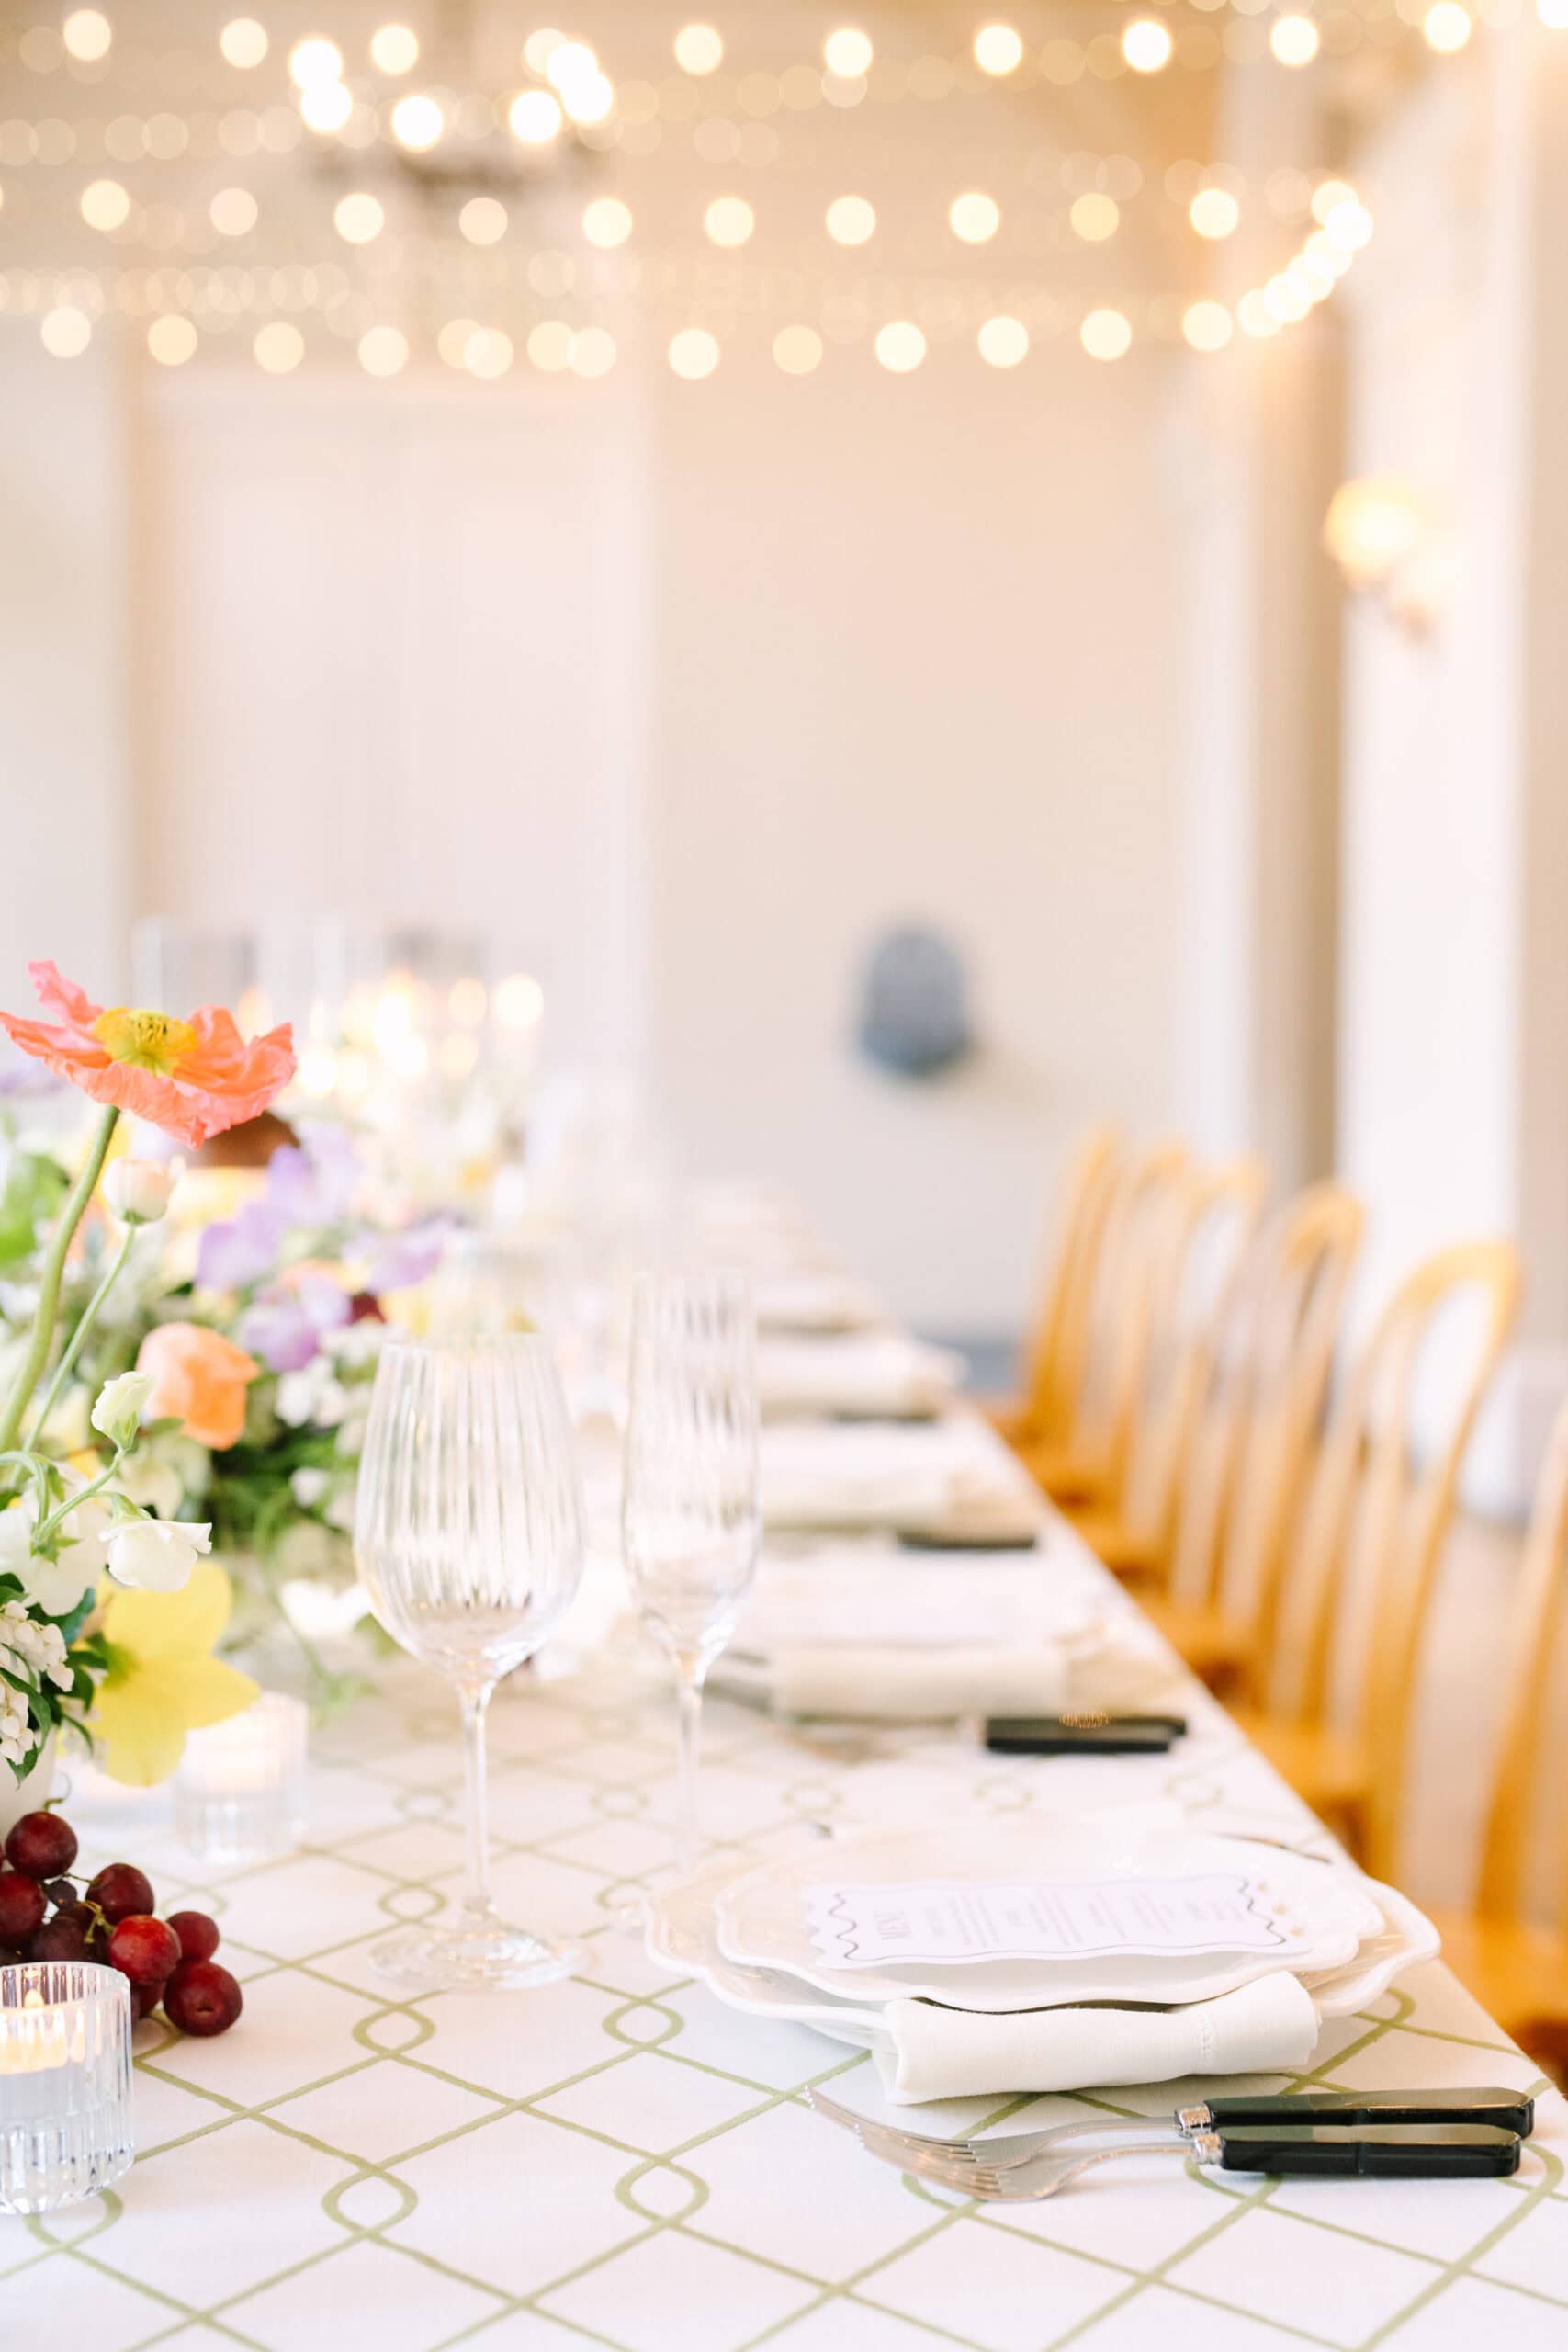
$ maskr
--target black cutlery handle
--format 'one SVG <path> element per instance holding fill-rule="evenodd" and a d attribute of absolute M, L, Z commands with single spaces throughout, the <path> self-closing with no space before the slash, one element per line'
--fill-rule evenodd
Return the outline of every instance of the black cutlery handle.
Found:
<path fill-rule="evenodd" d="M 1382 2124 L 1358 2128 L 1340 2125 L 1232 2126 L 1216 2134 L 1220 2169 L 1287 2177 L 1491 2177 L 1510 2176 L 1518 2169 L 1521 2143 L 1517 2134 L 1492 2125 L 1467 2123 L 1431 2123 L 1416 2127 Z"/>
<path fill-rule="evenodd" d="M 1428 2122 L 1468 2122 L 1490 2124 L 1528 2138 L 1534 2126 L 1533 2100 L 1511 2086 L 1461 2086 L 1389 2090 L 1328 2091 L 1216 2098 L 1205 2102 L 1215 2128 L 1254 2123 L 1418 2124 Z"/>

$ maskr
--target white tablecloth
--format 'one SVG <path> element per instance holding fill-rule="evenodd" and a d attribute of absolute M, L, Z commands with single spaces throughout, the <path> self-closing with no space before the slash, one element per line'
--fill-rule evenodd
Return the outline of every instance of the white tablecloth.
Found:
<path fill-rule="evenodd" d="M 124 1853 L 150 1868 L 162 1903 L 208 1903 L 222 1915 L 223 1957 L 245 1980 L 245 2016 L 225 2038 L 185 2041 L 154 2021 L 138 2028 L 138 2163 L 109 2197 L 44 2221 L 0 2221 L 0 2345 L 290 2352 L 428 2352 L 463 2343 L 480 2352 L 735 2352 L 764 2341 L 779 2352 L 1281 2352 L 1304 2346 L 1559 2352 L 1568 2341 L 1568 2107 L 1548 2096 L 1521 2173 L 1511 2182 L 1294 2184 L 1188 2173 L 1170 2157 L 1127 2159 L 1043 2205 L 982 2209 L 907 2180 L 810 2114 L 801 2094 L 813 2081 L 874 2109 L 871 2062 L 804 2029 L 746 2018 L 652 1964 L 605 1903 L 670 1869 L 674 1787 L 671 1705 L 656 1676 L 621 1657 L 568 1680 L 513 1684 L 491 1711 L 498 1894 L 513 1917 L 587 1939 L 581 1978 L 520 1996 L 391 1999 L 367 1966 L 367 1948 L 391 1923 L 436 1911 L 461 1878 L 461 1774 L 452 1702 L 434 1678 L 399 1663 L 372 1697 L 316 1739 L 310 1845 L 275 1864 L 204 1876 L 168 1835 L 163 1799 L 72 1801 L 96 1860 Z M 1198 1817 L 1310 1840 L 1312 1820 L 1194 1684 L 1191 1738 L 1167 1758 L 1002 1759 L 933 1729 L 791 1733 L 745 1708 L 712 1703 L 703 1793 L 709 1834 L 764 1856 L 815 1834 L 809 1825 L 1175 1795 Z M 1325 2031 L 1304 2080 L 1329 2086 L 1538 2082 L 1537 2072 L 1438 1964 Z M 1104 1573 L 1057 1532 L 1033 1572 L 1103 1589 Z M 1181 2085 L 1088 2101 L 1093 2112 L 1169 2112 Z M 973 2100 L 921 2113 L 967 2125 L 1013 2103 Z M 1031 2121 L 1087 2111 L 1084 2100 L 1044 2098 L 1022 2110 Z"/>

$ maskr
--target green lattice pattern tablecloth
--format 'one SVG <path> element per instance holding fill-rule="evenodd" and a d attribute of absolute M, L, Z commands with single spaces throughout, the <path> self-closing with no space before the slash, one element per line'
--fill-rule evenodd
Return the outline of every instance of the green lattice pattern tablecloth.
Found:
<path fill-rule="evenodd" d="M 765 2343 L 783 2352 L 1274 2352 L 1301 2345 L 1456 2352 L 1493 2335 L 1512 2352 L 1562 2352 L 1568 2340 L 1568 2108 L 1549 2096 L 1522 2172 L 1514 2182 L 1310 2185 L 1189 2175 L 1175 2158 L 1130 2158 L 1043 2205 L 982 2209 L 902 2178 L 809 2115 L 803 2086 L 829 2078 L 852 2102 L 878 2105 L 869 2061 L 804 2029 L 743 2018 L 651 1963 L 606 1905 L 670 1866 L 673 1783 L 668 1699 L 624 1658 L 558 1684 L 519 1683 L 491 1711 L 499 1896 L 525 1923 L 587 1937 L 581 1977 L 525 1996 L 389 2000 L 366 1957 L 389 1922 L 435 1911 L 460 1878 L 460 1767 L 451 1708 L 434 1680 L 406 1666 L 317 1743 L 309 1847 L 276 1863 L 203 1877 L 164 1829 L 160 1800 L 73 1802 L 98 1860 L 119 1851 L 145 1861 L 164 1900 L 202 1900 L 222 1914 L 226 1958 L 247 1983 L 242 2027 L 214 2042 L 183 2041 L 152 2021 L 138 2029 L 138 2164 L 113 2194 L 49 2220 L 0 2222 L 0 2346 L 283 2352 L 427 2352 L 464 2344 L 479 2352 L 733 2352 Z M 712 1703 L 704 1796 L 709 1833 L 763 1856 L 813 1834 L 812 1823 L 1116 1802 L 1168 1790 L 1201 1815 L 1303 1840 L 1323 1833 L 1193 1686 L 1194 1735 L 1172 1758 L 1000 1762 L 958 1736 L 901 1730 L 846 1741 L 789 1734 L 747 1710 Z M 1308 2080 L 1343 2086 L 1538 2080 L 1530 2065 L 1439 1965 L 1325 2030 Z M 963 2125 L 1007 2111 L 1057 2120 L 1086 2101 L 955 2102 L 934 2113 Z M 1169 2112 L 1180 2086 L 1087 2101 L 1096 2111 Z"/>

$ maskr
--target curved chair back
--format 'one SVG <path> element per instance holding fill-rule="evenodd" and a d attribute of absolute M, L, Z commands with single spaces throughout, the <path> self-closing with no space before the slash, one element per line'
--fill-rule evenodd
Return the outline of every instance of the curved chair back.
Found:
<path fill-rule="evenodd" d="M 1236 1627 L 1249 1675 L 1266 1650 L 1282 1555 L 1297 1513 L 1317 1437 L 1346 1300 L 1364 1227 L 1364 1211 L 1354 1194 L 1326 1182 L 1308 1189 L 1281 1208 L 1264 1229 L 1252 1254 L 1215 1366 L 1182 1494 L 1174 1543 L 1170 1587 L 1173 1599 L 1186 1609 L 1216 1609 Z"/>
<path fill-rule="evenodd" d="M 1041 1311 L 1031 1344 L 1023 1418 L 1024 1433 L 1032 1440 L 1057 1443 L 1068 1435 L 1080 1397 L 1089 1336 L 1089 1317 L 1097 1266 L 1116 1181 L 1122 1137 L 1108 1124 L 1089 1130 L 1072 1155 L 1060 1186 L 1053 1219 L 1054 1239 Z"/>
<path fill-rule="evenodd" d="M 1135 1543 L 1162 1566 L 1168 1557 L 1179 1502 L 1220 1349 L 1235 1313 L 1267 1194 L 1267 1173 L 1258 1159 L 1245 1157 L 1186 1172 L 1177 1209 L 1161 1236 L 1159 1268 L 1151 1300 L 1150 1328 L 1141 1385 L 1130 1399 L 1119 1466 L 1122 1473 L 1121 1517 Z"/>
<path fill-rule="evenodd" d="M 1389 1868 L 1400 1804 L 1412 1690 L 1422 1626 L 1442 1544 L 1451 1520 L 1461 1464 L 1483 1396 L 1516 1316 L 1520 1288 L 1518 1256 L 1507 1243 L 1480 1242 L 1450 1248 L 1426 1261 L 1404 1280 L 1379 1317 L 1331 1418 L 1280 1594 L 1268 1696 L 1276 1712 L 1321 1726 L 1329 1722 L 1331 1669 L 1348 1646 L 1352 1677 L 1351 1729 L 1367 1761 L 1366 1861 L 1375 1874 Z M 1449 1399 L 1439 1428 L 1416 1426 L 1416 1385 L 1443 1311 L 1468 1294 L 1479 1310 L 1473 1328 L 1445 1362 Z"/>
<path fill-rule="evenodd" d="M 1185 1145 L 1165 1138 L 1124 1158 L 1115 1171 L 1087 1305 L 1087 1334 L 1082 1382 L 1070 1432 L 1070 1445 L 1098 1490 L 1114 1497 L 1120 1490 L 1135 1404 L 1144 1381 L 1154 1335 L 1156 1310 L 1172 1242 L 1184 1212 L 1190 1161 Z"/>

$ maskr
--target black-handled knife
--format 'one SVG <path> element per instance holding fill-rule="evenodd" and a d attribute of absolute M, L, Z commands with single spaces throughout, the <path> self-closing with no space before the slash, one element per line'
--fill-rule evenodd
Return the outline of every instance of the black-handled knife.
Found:
<path fill-rule="evenodd" d="M 1518 2171 L 1522 2142 L 1517 2133 L 1490 2124 L 1423 2122 L 1418 2124 L 1230 2125 L 1192 2134 L 1192 2155 L 1199 2165 L 1224 2170 L 1286 2177 L 1503 2177 Z"/>
<path fill-rule="evenodd" d="M 1351 2126 L 1412 2126 L 1429 2122 L 1487 2125 L 1527 2138 L 1534 2128 L 1534 2099 L 1510 2086 L 1462 2086 L 1336 2091 L 1332 2090 L 1220 2097 L 1179 2110 L 1177 2120 L 1185 2131 L 1271 2123 Z"/>

